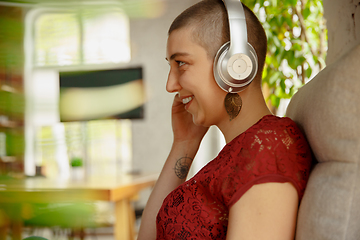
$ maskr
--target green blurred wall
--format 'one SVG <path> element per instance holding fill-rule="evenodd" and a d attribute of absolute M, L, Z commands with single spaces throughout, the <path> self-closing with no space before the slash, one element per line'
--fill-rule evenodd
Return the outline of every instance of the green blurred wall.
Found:
<path fill-rule="evenodd" d="M 24 33 L 23 8 L 4 6 L 0 6 L 0 135 L 0 174 L 23 174 L 24 134 L 24 100 L 23 81 L 24 59 Z"/>

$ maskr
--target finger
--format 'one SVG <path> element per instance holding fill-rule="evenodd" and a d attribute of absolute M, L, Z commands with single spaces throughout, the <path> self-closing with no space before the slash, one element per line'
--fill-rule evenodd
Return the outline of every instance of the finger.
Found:
<path fill-rule="evenodd" d="M 173 106 L 172 107 L 174 111 L 175 109 L 175 112 L 179 111 L 183 111 L 185 109 L 183 104 L 180 98 L 179 94 L 176 94 L 174 98 Z"/>
<path fill-rule="evenodd" d="M 174 103 L 182 103 L 181 99 L 180 98 L 180 94 L 179 93 L 175 95 L 174 99 Z"/>

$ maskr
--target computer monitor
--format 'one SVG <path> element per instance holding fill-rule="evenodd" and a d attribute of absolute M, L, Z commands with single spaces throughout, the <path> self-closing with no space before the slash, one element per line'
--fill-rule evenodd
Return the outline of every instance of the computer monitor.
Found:
<path fill-rule="evenodd" d="M 59 73 L 60 91 L 59 107 L 60 113 L 60 119 L 62 122 L 77 121 L 83 121 L 103 119 L 140 119 L 144 117 L 144 111 L 145 93 L 141 67 L 135 67 L 133 68 L 89 71 L 68 71 Z"/>

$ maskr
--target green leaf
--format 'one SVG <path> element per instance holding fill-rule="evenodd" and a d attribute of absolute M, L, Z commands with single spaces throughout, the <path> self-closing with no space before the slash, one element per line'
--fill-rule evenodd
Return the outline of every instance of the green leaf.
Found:
<path fill-rule="evenodd" d="M 292 42 L 292 50 L 295 51 L 301 51 L 302 49 L 301 42 L 300 42 L 297 40 L 293 41 Z"/>
<path fill-rule="evenodd" d="M 265 0 L 244 0 L 252 10 L 255 4 L 260 4 L 260 8 L 265 11 L 262 12 L 262 23 L 268 39 L 268 50 L 266 60 L 266 65 L 263 72 L 263 82 L 268 85 L 272 94 L 266 97 L 270 100 L 272 106 L 278 107 L 281 98 L 288 98 L 295 94 L 302 85 L 302 80 L 297 77 L 297 69 L 311 58 L 309 66 L 305 71 L 305 77 L 310 78 L 315 72 L 314 66 L 318 67 L 319 62 L 325 67 L 324 56 L 320 56 L 320 39 L 325 39 L 322 45 L 326 47 L 327 34 L 326 27 L 323 23 L 323 13 L 322 0 L 312 0 L 304 1 L 303 9 L 300 13 L 305 20 L 307 38 L 305 39 L 300 36 L 294 36 L 294 27 L 300 28 L 300 21 L 293 21 L 293 8 L 297 6 L 300 0 L 266 0 L 270 4 L 265 7 L 264 4 Z M 285 50 L 285 38 L 291 42 L 290 49 Z M 284 66 L 291 68 L 286 70 L 287 76 L 286 78 L 281 70 Z M 291 81 L 294 85 L 288 86 L 285 81 Z M 321 36 L 323 29 L 325 29 L 325 36 Z M 311 47 L 315 54 L 312 54 L 310 47 Z M 288 63 L 283 65 L 284 59 Z M 256 13 L 259 16 L 260 11 Z M 312 64 L 312 59 L 315 64 Z"/>
<path fill-rule="evenodd" d="M 279 37 L 274 37 L 273 39 L 274 43 L 277 48 L 277 50 L 281 50 L 278 48 L 282 47 L 282 45 L 279 39 L 277 38 Z"/>
<path fill-rule="evenodd" d="M 269 84 L 272 85 L 276 83 L 276 82 L 279 78 L 281 74 L 278 70 L 277 72 L 274 72 L 269 79 Z"/>
<path fill-rule="evenodd" d="M 309 67 L 310 68 L 306 69 L 306 77 L 309 79 L 310 78 L 312 73 L 312 69 Z"/>
<path fill-rule="evenodd" d="M 281 90 L 285 93 L 287 89 L 287 87 L 285 83 L 285 79 L 282 79 L 280 83 Z"/>
<path fill-rule="evenodd" d="M 271 104 L 277 108 L 279 107 L 280 102 L 280 98 L 279 98 L 275 95 L 271 95 L 270 98 Z"/>
<path fill-rule="evenodd" d="M 298 57 L 296 58 L 295 56 L 295 65 L 297 66 L 301 66 L 305 61 L 306 63 L 306 58 L 303 56 Z"/>
<path fill-rule="evenodd" d="M 303 14 L 303 18 L 306 20 L 309 16 L 311 13 L 310 9 L 309 8 L 305 8 L 302 13 Z"/>
<path fill-rule="evenodd" d="M 293 28 L 294 23 L 290 17 L 286 17 L 288 18 L 284 18 L 284 24 L 286 22 L 289 27 L 292 28 Z"/>
<path fill-rule="evenodd" d="M 266 79 L 268 75 L 268 72 L 265 68 L 264 71 L 262 73 L 262 79 L 265 79 Z M 265 80 L 263 80 L 263 81 L 264 81 Z"/>
<path fill-rule="evenodd" d="M 277 15 L 276 19 L 277 21 L 277 26 L 282 27 L 284 23 L 284 19 L 282 15 Z"/>
<path fill-rule="evenodd" d="M 271 0 L 271 3 L 273 7 L 277 7 L 277 0 Z"/>

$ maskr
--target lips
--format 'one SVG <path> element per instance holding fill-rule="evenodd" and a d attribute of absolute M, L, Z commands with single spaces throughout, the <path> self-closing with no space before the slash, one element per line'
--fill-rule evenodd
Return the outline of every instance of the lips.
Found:
<path fill-rule="evenodd" d="M 191 103 L 194 98 L 194 96 L 187 96 L 183 98 L 182 97 L 182 102 L 185 106 L 186 111 L 189 107 Z"/>
<path fill-rule="evenodd" d="M 182 99 L 182 103 L 185 104 L 189 103 L 193 98 L 192 96 L 190 97 L 189 97 Z"/>

